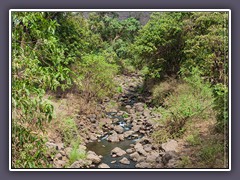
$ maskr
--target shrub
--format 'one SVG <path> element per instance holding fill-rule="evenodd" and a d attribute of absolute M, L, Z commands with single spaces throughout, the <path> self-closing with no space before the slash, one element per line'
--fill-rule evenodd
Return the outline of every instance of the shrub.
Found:
<path fill-rule="evenodd" d="M 74 143 L 72 147 L 72 149 L 69 155 L 69 165 L 70 165 L 76 161 L 77 161 L 81 159 L 85 159 L 86 157 L 86 152 L 83 150 L 79 149 L 79 143 Z"/>
<path fill-rule="evenodd" d="M 204 146 L 202 148 L 199 153 L 199 156 L 203 164 L 204 162 L 206 168 L 206 165 L 210 167 L 208 168 L 213 168 L 216 163 L 217 158 L 218 159 L 223 159 L 218 157 L 220 157 L 224 156 L 224 148 L 223 144 L 219 143 L 213 141 L 212 143 L 211 141 L 211 143 Z"/>
<path fill-rule="evenodd" d="M 75 74 L 78 78 L 75 82 L 76 83 L 77 83 L 80 90 L 85 98 L 89 101 L 94 98 L 98 100 L 102 100 L 104 97 L 113 95 L 115 92 L 115 85 L 113 80 L 114 76 L 117 72 L 118 68 L 115 64 L 111 64 L 107 62 L 103 55 L 90 54 L 85 56 L 74 65 L 73 69 Z"/>
<path fill-rule="evenodd" d="M 80 137 L 76 123 L 74 120 L 75 119 L 69 118 L 65 118 L 67 119 L 63 119 L 60 123 L 59 128 L 62 134 L 63 140 L 63 142 L 67 145 L 71 145 L 77 143 L 79 144 L 81 141 L 81 137 Z"/>
<path fill-rule="evenodd" d="M 197 69 L 192 71 L 193 74 L 187 77 L 184 77 L 184 83 L 178 85 L 174 92 L 165 99 L 164 104 L 166 109 L 161 108 L 159 109 L 162 116 L 162 121 L 166 123 L 167 132 L 171 135 L 172 138 L 181 136 L 185 132 L 186 128 L 185 125 L 188 121 L 194 117 L 205 118 L 212 108 L 213 100 L 212 92 L 209 84 L 204 82 L 199 75 Z"/>
<path fill-rule="evenodd" d="M 217 126 L 216 126 L 218 131 L 223 132 L 225 131 L 223 130 L 227 130 L 228 126 L 228 116 L 229 118 L 228 111 L 228 90 L 227 86 L 219 83 L 220 84 L 215 85 L 213 90 L 215 99 L 214 100 L 214 109 L 216 110 L 217 114 L 216 119 L 217 117 Z"/>
<path fill-rule="evenodd" d="M 191 145 L 194 146 L 199 145 L 201 142 L 201 138 L 200 140 L 199 133 L 197 132 L 193 132 L 193 134 L 191 134 L 186 137 L 186 141 Z"/>
<path fill-rule="evenodd" d="M 154 86 L 152 90 L 152 102 L 156 105 L 163 105 L 165 98 L 170 95 L 170 94 L 174 92 L 174 89 L 176 89 L 177 83 L 177 81 L 173 79 L 170 78 L 163 82 Z"/>

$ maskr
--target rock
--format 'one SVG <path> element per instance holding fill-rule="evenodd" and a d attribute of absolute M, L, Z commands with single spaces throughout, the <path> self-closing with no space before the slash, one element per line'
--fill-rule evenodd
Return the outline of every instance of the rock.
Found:
<path fill-rule="evenodd" d="M 112 161 L 111 160 L 111 164 L 117 163 L 116 162 L 116 160 Z"/>
<path fill-rule="evenodd" d="M 161 163 L 157 163 L 159 164 L 156 164 L 155 168 L 159 168 L 159 169 L 164 167 L 165 166 Z"/>
<path fill-rule="evenodd" d="M 139 168 L 152 168 L 151 164 L 146 162 L 141 162 L 135 165 L 137 166 L 134 167 Z"/>
<path fill-rule="evenodd" d="M 113 159 L 114 158 L 118 156 L 116 154 L 112 154 Z"/>
<path fill-rule="evenodd" d="M 112 155 L 115 154 L 118 156 L 121 156 L 126 154 L 126 152 L 120 148 L 119 147 L 115 147 L 111 152 Z"/>
<path fill-rule="evenodd" d="M 58 150 L 63 150 L 64 148 L 64 144 L 62 143 L 56 143 L 57 147 L 55 148 Z"/>
<path fill-rule="evenodd" d="M 60 150 L 59 152 L 62 156 L 66 156 L 66 152 L 64 150 Z"/>
<path fill-rule="evenodd" d="M 92 162 L 96 164 L 100 163 L 101 159 L 96 153 L 92 151 L 88 151 L 87 155 L 87 159 L 92 161 Z"/>
<path fill-rule="evenodd" d="M 63 168 L 65 166 L 66 162 L 67 161 L 59 160 L 55 160 L 53 163 L 53 167 L 56 168 Z"/>
<path fill-rule="evenodd" d="M 57 144 L 49 142 L 45 142 L 47 143 L 45 145 L 48 147 L 46 148 L 53 149 L 57 149 Z"/>
<path fill-rule="evenodd" d="M 161 146 L 163 150 L 167 151 L 165 152 L 170 151 L 176 151 L 177 153 L 177 149 L 178 145 L 177 141 L 173 140 L 171 140 L 167 142 L 162 144 Z"/>
<path fill-rule="evenodd" d="M 105 124 L 111 124 L 112 123 L 112 119 L 108 118 L 101 118 L 99 121 L 100 123 Z"/>
<path fill-rule="evenodd" d="M 61 153 L 57 153 L 54 158 L 55 159 L 62 160 L 62 154 Z"/>
<path fill-rule="evenodd" d="M 139 131 L 141 126 L 139 125 L 134 125 L 132 128 L 132 129 L 134 132 L 138 132 Z"/>
<path fill-rule="evenodd" d="M 79 145 L 79 149 L 82 150 L 86 150 L 87 149 L 86 146 L 82 145 Z"/>
<path fill-rule="evenodd" d="M 143 145 L 144 150 L 147 152 L 153 151 L 152 150 L 152 145 L 150 144 L 147 144 Z"/>
<path fill-rule="evenodd" d="M 117 109 L 113 108 L 109 110 L 109 111 L 113 113 L 117 113 Z"/>
<path fill-rule="evenodd" d="M 118 137 L 120 141 L 123 141 L 124 139 L 124 135 L 123 134 L 119 134 Z"/>
<path fill-rule="evenodd" d="M 139 142 L 142 142 L 140 143 L 144 145 L 147 144 L 151 144 L 152 142 L 152 140 L 147 137 L 143 137 Z"/>
<path fill-rule="evenodd" d="M 148 154 L 146 158 L 147 162 L 156 162 L 157 158 L 159 157 L 159 153 L 155 152 L 150 152 L 152 153 Z"/>
<path fill-rule="evenodd" d="M 90 119 L 91 118 L 97 119 L 95 118 L 97 118 L 96 114 L 90 114 L 86 117 Z"/>
<path fill-rule="evenodd" d="M 123 158 L 119 161 L 119 162 L 123 164 L 130 164 L 130 161 L 125 157 Z"/>
<path fill-rule="evenodd" d="M 140 155 L 139 156 L 138 152 L 135 152 L 129 155 L 130 157 L 130 159 L 134 160 L 132 161 L 137 161 L 139 159 Z"/>
<path fill-rule="evenodd" d="M 144 104 L 142 103 L 136 103 L 134 106 L 136 111 L 141 112 L 145 111 L 144 110 Z"/>
<path fill-rule="evenodd" d="M 150 116 L 150 111 L 146 109 L 145 109 L 143 113 L 144 116 L 148 119 L 151 115 Z"/>
<path fill-rule="evenodd" d="M 170 159 L 166 166 L 168 168 L 176 168 L 178 166 L 178 162 L 177 159 L 173 158 L 174 159 Z"/>
<path fill-rule="evenodd" d="M 92 134 L 92 132 L 89 137 L 91 141 L 96 141 L 97 139 L 96 134 Z"/>
<path fill-rule="evenodd" d="M 79 160 L 77 161 L 76 161 L 68 168 L 83 168 L 91 164 L 92 163 L 89 159 L 89 161 Z"/>
<path fill-rule="evenodd" d="M 100 168 L 110 168 L 107 164 L 103 163 L 102 163 L 97 167 Z"/>
<path fill-rule="evenodd" d="M 123 111 L 119 111 L 117 114 L 117 116 L 122 116 L 124 112 Z"/>
<path fill-rule="evenodd" d="M 131 148 L 129 149 L 128 149 L 125 151 L 129 154 L 133 152 L 133 149 Z"/>
<path fill-rule="evenodd" d="M 68 158 L 70 153 L 71 153 L 72 149 L 71 147 L 67 147 L 66 149 L 65 147 L 65 151 Z"/>
<path fill-rule="evenodd" d="M 170 161 L 168 160 L 175 158 L 176 160 L 177 156 L 176 153 L 173 151 L 169 151 L 164 154 L 166 155 L 163 155 L 162 160 L 163 164 L 167 165 L 166 164 Z"/>
<path fill-rule="evenodd" d="M 122 128 L 119 124 L 118 126 L 115 126 L 114 129 L 117 133 L 122 134 L 124 130 L 123 127 Z"/>
<path fill-rule="evenodd" d="M 117 133 L 114 131 L 113 130 L 113 134 L 110 135 L 107 139 L 108 141 L 113 142 L 119 142 L 119 138 Z"/>
<path fill-rule="evenodd" d="M 133 109 L 129 109 L 128 113 L 133 115 L 132 116 L 132 117 L 136 117 L 135 114 L 135 110 Z"/>
<path fill-rule="evenodd" d="M 96 118 L 97 118 L 96 114 L 91 114 L 87 116 L 89 119 L 91 123 L 96 123 Z"/>
<path fill-rule="evenodd" d="M 124 134 L 125 139 L 126 138 L 133 134 L 135 132 L 133 131 L 125 131 Z"/>
<path fill-rule="evenodd" d="M 134 147 L 137 152 L 145 156 L 147 155 L 146 151 L 144 150 L 142 144 L 141 143 L 137 143 Z"/>

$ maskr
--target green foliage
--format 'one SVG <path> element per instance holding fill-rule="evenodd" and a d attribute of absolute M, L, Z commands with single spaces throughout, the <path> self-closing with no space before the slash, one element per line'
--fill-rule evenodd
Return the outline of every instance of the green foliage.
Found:
<path fill-rule="evenodd" d="M 117 89 L 117 90 L 118 93 L 122 93 L 123 91 L 123 90 L 122 86 L 118 86 Z"/>
<path fill-rule="evenodd" d="M 224 130 L 227 130 L 228 126 L 228 117 L 229 119 L 228 110 L 229 112 L 228 105 L 229 107 L 228 100 L 228 90 L 227 86 L 220 83 L 214 86 L 214 95 L 215 99 L 214 103 L 215 103 L 214 109 L 216 110 L 217 114 L 217 128 L 220 132 L 224 132 Z"/>
<path fill-rule="evenodd" d="M 86 157 L 86 152 L 83 150 L 79 149 L 79 143 L 75 143 L 75 145 L 74 143 L 71 151 L 69 154 L 69 163 L 70 165 L 76 161 L 80 160 L 81 159 L 85 159 Z"/>
<path fill-rule="evenodd" d="M 165 81 L 159 84 L 155 85 L 152 89 L 152 103 L 156 105 L 164 105 L 164 101 L 166 97 L 170 95 L 175 89 L 177 85 L 177 81 L 171 78 L 170 78 Z"/>
<path fill-rule="evenodd" d="M 202 147 L 201 151 L 199 152 L 199 156 L 201 160 L 203 163 L 209 165 L 207 166 L 211 166 L 208 168 L 212 168 L 212 167 L 216 162 L 216 160 L 220 157 L 218 156 L 223 156 L 224 152 L 224 148 L 223 144 L 214 142 L 210 143 L 212 144 L 208 144 Z"/>
<path fill-rule="evenodd" d="M 189 157 L 188 156 L 185 156 L 181 157 L 181 160 L 179 164 L 179 168 L 185 168 L 189 167 L 190 164 L 191 166 L 191 162 Z"/>
<path fill-rule="evenodd" d="M 224 83 L 227 81 L 228 73 L 228 13 L 224 12 L 193 12 L 184 22 L 184 37 L 185 41 L 184 52 L 186 59 L 182 64 L 182 66 L 188 69 L 198 66 L 202 71 L 204 76 L 208 78 L 211 82 L 216 83 Z"/>
<path fill-rule="evenodd" d="M 76 62 L 74 69 L 74 72 L 80 80 L 79 88 L 83 93 L 84 94 L 86 99 L 89 100 L 93 98 L 96 98 L 100 100 L 109 95 L 113 95 L 115 86 L 113 79 L 115 74 L 116 74 L 118 69 L 117 65 L 108 63 L 105 58 L 105 57 L 101 55 L 91 54 L 90 55 L 82 56 L 84 57 L 80 61 Z"/>
<path fill-rule="evenodd" d="M 190 145 L 195 146 L 200 144 L 201 142 L 201 140 L 199 136 L 199 132 L 193 132 L 193 134 L 188 135 L 186 139 L 186 140 Z"/>
<path fill-rule="evenodd" d="M 150 73 L 146 74 L 152 78 L 159 78 L 161 74 L 166 73 L 168 74 L 175 73 L 179 70 L 179 65 L 182 55 L 182 51 L 181 53 L 183 43 L 181 33 L 182 35 L 182 19 L 186 13 L 176 12 L 169 12 L 165 13 L 153 13 L 150 19 L 146 25 L 140 30 L 139 35 L 136 40 L 132 48 L 134 52 L 137 56 L 135 63 L 141 67 L 142 66 L 147 65 Z"/>
<path fill-rule="evenodd" d="M 36 134 L 36 132 L 32 132 L 30 128 L 28 127 L 24 127 L 21 125 L 14 122 L 12 125 L 12 149 L 13 147 L 12 155 L 13 153 L 12 160 L 12 168 L 40 168 L 49 167 L 49 165 L 47 159 L 45 141 L 44 139 Z"/>
<path fill-rule="evenodd" d="M 184 78 L 185 83 L 178 85 L 174 92 L 165 98 L 164 104 L 166 108 L 160 108 L 159 110 L 162 115 L 161 121 L 166 123 L 167 131 L 171 137 L 179 137 L 184 133 L 186 129 L 185 125 L 192 117 L 199 118 L 206 118 L 209 112 L 211 112 L 213 101 L 212 91 L 211 90 L 210 85 L 202 80 L 197 70 L 193 68 L 192 75 Z"/>
<path fill-rule="evenodd" d="M 61 131 L 63 139 L 63 142 L 67 145 L 72 145 L 76 143 L 78 143 L 78 145 L 81 141 L 81 137 L 80 137 L 76 123 L 73 118 L 66 118 L 68 119 L 63 119 L 59 126 L 59 128 Z"/>

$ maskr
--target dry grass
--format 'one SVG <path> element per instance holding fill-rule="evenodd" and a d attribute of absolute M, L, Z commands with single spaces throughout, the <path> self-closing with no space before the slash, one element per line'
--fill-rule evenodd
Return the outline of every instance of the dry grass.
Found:
<path fill-rule="evenodd" d="M 208 120 L 194 119 L 193 122 L 188 124 L 187 130 L 182 138 L 178 139 L 179 145 L 178 151 L 179 151 L 182 158 L 182 167 L 189 168 L 227 168 L 227 158 L 226 153 L 227 149 L 224 146 L 224 139 L 223 135 L 216 133 L 215 126 L 217 121 L 213 118 L 209 118 Z"/>
<path fill-rule="evenodd" d="M 82 97 L 76 94 L 72 94 L 68 93 L 64 98 L 59 99 L 57 98 L 53 98 L 53 96 L 49 95 L 44 98 L 50 98 L 51 103 L 54 107 L 54 117 L 52 121 L 50 122 L 46 128 L 47 135 L 46 135 L 48 139 L 53 141 L 56 142 L 63 142 L 63 138 L 62 134 L 63 134 L 61 127 L 66 119 L 72 119 L 75 123 L 78 128 L 78 124 L 82 122 L 83 123 L 87 125 L 86 119 L 81 118 L 84 116 L 86 116 L 89 114 L 100 114 L 98 108 L 95 104 L 91 103 L 87 103 Z"/>

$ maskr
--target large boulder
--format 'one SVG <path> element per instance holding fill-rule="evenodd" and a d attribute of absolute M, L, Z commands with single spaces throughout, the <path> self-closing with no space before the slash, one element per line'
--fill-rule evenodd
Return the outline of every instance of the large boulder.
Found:
<path fill-rule="evenodd" d="M 151 162 L 156 162 L 159 156 L 159 153 L 155 151 L 151 152 L 150 154 L 148 154 L 146 158 L 147 162 L 153 163 Z"/>
<path fill-rule="evenodd" d="M 94 152 L 92 151 L 88 151 L 87 155 L 87 159 L 92 161 L 93 163 L 97 164 L 101 162 L 101 158 Z"/>
<path fill-rule="evenodd" d="M 124 130 L 123 127 L 122 127 L 119 125 L 118 125 L 114 127 L 114 131 L 115 131 L 120 134 L 122 134 Z"/>
<path fill-rule="evenodd" d="M 137 163 L 135 167 L 138 168 L 152 168 L 151 164 L 146 162 L 139 162 L 141 163 Z"/>
<path fill-rule="evenodd" d="M 53 166 L 55 168 L 63 168 L 66 164 L 67 162 L 63 160 L 60 160 L 56 159 L 55 161 L 54 159 Z"/>
<path fill-rule="evenodd" d="M 83 161 L 85 160 L 77 160 L 79 161 L 75 161 L 69 168 L 84 168 L 92 163 L 93 162 L 89 160 Z"/>
<path fill-rule="evenodd" d="M 130 136 L 135 132 L 133 131 L 125 131 L 124 134 L 125 139 L 126 138 Z"/>
<path fill-rule="evenodd" d="M 125 151 L 118 147 L 116 147 L 111 151 L 111 155 L 122 156 L 126 154 L 126 151 Z"/>
<path fill-rule="evenodd" d="M 132 159 L 134 161 L 138 161 L 140 157 L 140 156 L 138 152 L 133 152 L 135 153 L 130 154 L 130 159 Z"/>
<path fill-rule="evenodd" d="M 118 134 L 114 131 L 113 132 L 107 139 L 108 141 L 113 142 L 119 142 L 119 138 Z"/>
<path fill-rule="evenodd" d="M 178 145 L 177 141 L 173 140 L 171 140 L 167 142 L 162 144 L 161 146 L 163 150 L 167 151 L 165 152 L 169 151 L 173 151 L 177 152 L 177 149 Z"/>
<path fill-rule="evenodd" d="M 140 143 L 137 143 L 134 147 L 137 153 L 138 152 L 140 154 L 142 154 L 144 156 L 148 155 L 147 154 L 143 147 L 144 146 Z"/>
<path fill-rule="evenodd" d="M 97 167 L 100 168 L 110 168 L 107 164 L 103 163 L 102 163 Z"/>
<path fill-rule="evenodd" d="M 136 111 L 141 112 L 145 111 L 144 110 L 144 103 L 136 103 L 134 106 Z"/>
<path fill-rule="evenodd" d="M 163 155 L 162 160 L 163 164 L 166 164 L 164 165 L 168 164 L 168 162 L 172 159 L 177 159 L 177 153 L 176 155 L 175 151 L 169 151 L 167 152 Z"/>
<path fill-rule="evenodd" d="M 128 165 L 126 164 L 130 164 L 130 161 L 125 157 L 119 161 L 120 163 Z"/>
<path fill-rule="evenodd" d="M 147 152 L 153 151 L 152 150 L 152 145 L 150 144 L 147 144 L 143 145 L 144 150 Z"/>

